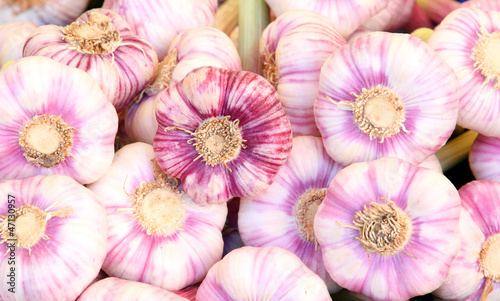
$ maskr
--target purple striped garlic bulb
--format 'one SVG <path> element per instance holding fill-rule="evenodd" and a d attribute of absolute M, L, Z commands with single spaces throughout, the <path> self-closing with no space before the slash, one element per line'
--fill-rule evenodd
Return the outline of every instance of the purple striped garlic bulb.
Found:
<path fill-rule="evenodd" d="M 476 180 L 468 183 L 461 187 L 458 191 L 462 201 L 462 212 L 460 218 L 460 230 L 462 238 L 461 248 L 452 264 L 447 281 L 432 294 L 443 300 L 470 300 L 491 301 L 500 300 L 500 183 L 487 180 Z"/>
<path fill-rule="evenodd" d="M 387 31 L 392 32 L 402 28 L 406 24 L 410 18 L 412 13 L 413 6 L 417 5 L 415 0 L 389 0 L 386 7 L 385 7 L 376 14 L 371 17 L 364 22 L 357 30 L 380 31 Z"/>
<path fill-rule="evenodd" d="M 148 1 L 134 0 L 104 0 L 102 8 L 113 10 L 122 16 L 130 25 L 134 33 L 144 38 L 152 44 L 158 55 L 160 61 L 164 59 L 168 54 L 168 48 L 174 38 L 183 31 L 193 28 L 207 26 L 214 26 L 215 22 L 215 15 L 218 4 L 217 0 L 152 0 Z"/>
<path fill-rule="evenodd" d="M 234 71 L 213 67 L 200 67 L 187 74 L 185 78 L 160 94 L 156 100 L 156 116 L 159 126 L 154 142 L 155 156 L 161 169 L 167 174 L 180 179 L 187 194 L 200 204 L 227 202 L 230 198 L 251 196 L 261 193 L 271 185 L 280 167 L 286 162 L 292 146 L 292 133 L 290 124 L 280 103 L 277 92 L 267 80 L 252 72 Z"/>
<path fill-rule="evenodd" d="M 331 299 L 326 286 L 320 277 L 313 272 L 293 253 L 278 247 L 257 247 L 245 246 L 232 251 L 212 267 L 198 289 L 196 300 L 271 300 L 275 301 L 286 300 L 317 301 L 330 301 Z"/>
<path fill-rule="evenodd" d="M 482 135 L 500 137 L 500 122 L 498 106 L 500 99 L 500 67 L 497 54 L 500 49 L 497 42 L 500 35 L 500 12 L 494 11 L 485 11 L 474 8 L 465 7 L 456 10 L 449 14 L 435 29 L 428 42 L 435 52 L 451 66 L 457 75 L 461 88 L 458 116 L 458 125 L 475 131 Z"/>
<path fill-rule="evenodd" d="M 31 22 L 37 25 L 44 25 L 48 24 L 61 25 L 66 25 L 70 23 L 87 9 L 87 8 L 91 0 L 34 0 L 30 1 L 22 0 L 0 0 L 0 24 L 16 22 Z"/>
<path fill-rule="evenodd" d="M 81 184 L 88 184 L 100 178 L 111 164 L 114 154 L 114 141 L 118 125 L 118 117 L 114 108 L 108 101 L 96 82 L 86 73 L 78 69 L 67 66 L 44 57 L 26 57 L 13 62 L 0 72 L 0 146 L 0 181 L 11 179 L 21 179 L 37 175 L 63 174 L 71 177 Z"/>
<path fill-rule="evenodd" d="M 134 34 L 125 20 L 119 15 L 113 11 L 99 8 L 87 11 L 72 23 L 65 27 L 51 25 L 39 26 L 28 38 L 24 47 L 23 56 L 44 56 L 72 67 L 78 68 L 86 72 L 95 79 L 109 100 L 115 107 L 118 112 L 123 111 L 142 90 L 154 79 L 158 61 L 157 56 L 152 46 L 144 39 Z"/>
<path fill-rule="evenodd" d="M 33 177 L 21 180 L 8 180 L 0 183 L 0 253 L 0 269 L 4 283 L 0 286 L 0 299 L 5 301 L 18 300 L 74 301 L 98 274 L 106 254 L 107 220 L 104 207 L 95 194 L 69 177 L 60 175 Z"/>
<path fill-rule="evenodd" d="M 153 144 L 158 125 L 155 116 L 155 99 L 158 93 L 181 80 L 188 73 L 192 70 L 204 66 L 213 66 L 230 70 L 237 71 L 241 70 L 241 64 L 237 49 L 228 36 L 218 29 L 211 27 L 199 27 L 184 31 L 177 35 L 172 42 L 168 50 L 168 54 L 159 65 L 155 80 L 151 83 L 143 90 L 142 98 L 134 102 L 127 110 L 125 117 L 125 129 L 129 136 L 135 141 L 139 141 Z"/>
<path fill-rule="evenodd" d="M 326 283 L 331 293 L 338 292 L 341 288 L 331 278 L 325 268 L 323 262 L 321 249 L 318 245 L 313 228 L 315 214 L 325 195 L 328 185 L 333 177 L 344 167 L 335 162 L 329 157 L 322 144 L 321 138 L 309 136 L 294 137 L 292 151 L 287 161 L 281 168 L 273 184 L 265 192 L 253 197 L 241 198 L 238 216 L 238 229 L 244 245 L 262 247 L 274 246 L 286 249 L 294 253 L 314 272 Z"/>
<path fill-rule="evenodd" d="M 330 183 L 324 199 L 317 211 L 314 221 L 314 230 L 318 243 L 322 250 L 325 266 L 334 281 L 346 289 L 366 295 L 372 300 L 402 300 L 430 293 L 442 285 L 446 279 L 452 263 L 460 248 L 459 220 L 461 205 L 459 194 L 453 184 L 441 173 L 414 165 L 398 158 L 381 158 L 374 161 L 354 163 L 341 170 Z"/>
<path fill-rule="evenodd" d="M 223 249 L 222 230 L 227 214 L 227 204 L 200 206 L 184 192 L 182 185 L 177 179 L 163 173 L 156 163 L 152 145 L 138 142 L 126 145 L 117 151 L 112 164 L 104 175 L 97 181 L 87 186 L 101 199 L 106 209 L 108 225 L 107 255 L 101 268 L 110 276 L 147 283 L 169 290 L 178 290 L 201 281 L 205 276 L 209 268 L 222 257 Z"/>
<path fill-rule="evenodd" d="M 261 36 L 259 50 L 263 65 L 263 75 L 277 90 L 284 109 L 291 123 L 294 136 L 307 135 L 320 136 L 314 117 L 313 110 L 315 100 L 318 89 L 321 66 L 331 53 L 346 44 L 345 40 L 334 28 L 333 22 L 320 14 L 305 10 L 293 10 L 282 14 L 274 21 L 267 26 Z"/>
<path fill-rule="evenodd" d="M 500 137 L 492 137 L 481 135 L 479 134 L 474 141 L 470 150 L 468 160 L 470 169 L 476 180 L 488 180 L 500 182 Z"/>
<path fill-rule="evenodd" d="M 25 43 L 27 38 L 32 31 L 38 27 L 35 24 L 30 22 L 15 22 L 11 23 L 0 25 L 0 69 L 9 61 L 18 59 L 22 57 L 23 47 Z"/>
<path fill-rule="evenodd" d="M 427 44 L 418 38 L 410 35 L 384 32 L 373 32 L 362 35 L 332 54 L 325 62 L 321 70 L 319 91 L 315 103 L 314 114 L 326 149 L 334 160 L 344 165 L 348 165 L 354 162 L 368 161 L 383 157 L 397 157 L 418 165 L 445 144 L 455 128 L 458 112 L 458 101 L 460 89 L 456 76 L 451 68 L 433 52 Z"/>

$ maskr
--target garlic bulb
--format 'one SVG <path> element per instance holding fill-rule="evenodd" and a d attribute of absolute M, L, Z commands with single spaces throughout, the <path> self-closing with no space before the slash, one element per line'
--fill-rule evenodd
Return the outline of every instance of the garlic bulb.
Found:
<path fill-rule="evenodd" d="M 489 10 L 500 11 L 500 2 L 496 0 L 469 0 L 461 4 L 462 7 L 470 7 L 477 8 L 483 10 Z"/>
<path fill-rule="evenodd" d="M 334 283 L 324 267 L 321 249 L 317 243 L 313 228 L 314 216 L 326 193 L 326 189 L 331 179 L 344 167 L 330 158 L 323 147 L 320 137 L 300 136 L 294 138 L 291 154 L 278 173 L 274 183 L 264 192 L 255 197 L 241 198 L 238 219 L 238 230 L 245 245 L 260 247 L 275 246 L 284 248 L 296 254 L 310 269 L 321 277 L 332 293 L 340 290 L 340 286 Z"/>
<path fill-rule="evenodd" d="M 72 301 L 85 289 L 98 274 L 106 253 L 107 221 L 104 208 L 95 194 L 69 177 L 60 175 L 38 176 L 20 180 L 10 180 L 0 183 L 0 249 L 4 256 L 0 256 L 0 269 L 4 282 L 0 287 L 0 300 L 43 300 Z"/>
<path fill-rule="evenodd" d="M 324 199 L 317 211 L 314 221 L 314 229 L 318 243 L 322 250 L 325 267 L 335 282 L 346 289 L 363 294 L 374 300 L 405 300 L 415 296 L 428 294 L 436 289 L 445 281 L 452 263 L 460 247 L 459 217 L 460 213 L 460 198 L 454 185 L 441 173 L 425 168 L 418 167 L 400 159 L 387 157 L 367 162 L 353 163 L 340 171 L 330 183 Z"/>
<path fill-rule="evenodd" d="M 0 24 L 16 22 L 31 22 L 37 25 L 44 25 L 48 24 L 61 25 L 66 25 L 71 22 L 86 10 L 91 0 L 80 0 L 76 1 L 72 0 L 34 0 L 30 1 L 22 0 L 0 0 Z"/>
<path fill-rule="evenodd" d="M 273 300 L 330 301 L 331 299 L 323 281 L 300 261 L 298 257 L 290 251 L 277 247 L 266 247 L 262 248 L 246 246 L 232 251 L 212 267 L 198 289 L 196 300 Z"/>
<path fill-rule="evenodd" d="M 416 0 L 417 4 L 428 16 L 435 24 L 440 24 L 446 16 L 455 10 L 461 7 L 461 3 L 457 1 L 453 0 Z"/>
<path fill-rule="evenodd" d="M 0 25 L 0 68 L 8 62 L 12 60 L 18 59 L 22 57 L 22 50 L 28 36 L 37 26 L 30 22 L 14 22 Z"/>
<path fill-rule="evenodd" d="M 210 26 L 214 26 L 215 22 L 215 15 L 218 4 L 217 0 L 153 0 L 149 1 L 127 0 L 104 0 L 102 7 L 106 9 L 110 9 L 118 13 L 128 22 L 133 29 L 134 33 L 144 38 L 152 44 L 158 55 L 160 61 L 166 57 L 168 48 L 175 36 L 185 30 L 197 27 Z"/>
<path fill-rule="evenodd" d="M 464 7 L 456 10 L 449 14 L 434 31 L 428 42 L 438 55 L 444 59 L 454 70 L 459 80 L 461 87 L 461 96 L 459 106 L 458 125 L 475 131 L 483 135 L 500 137 L 500 122 L 498 106 L 500 99 L 500 68 L 496 62 L 498 49 L 497 40 L 500 33 L 500 12 L 492 11 L 484 11 L 473 8 Z"/>
<path fill-rule="evenodd" d="M 153 146 L 138 142 L 126 145 L 117 151 L 112 164 L 104 175 L 97 181 L 87 186 L 101 199 L 105 207 L 109 224 L 106 259 L 101 267 L 109 276 L 147 283 L 169 290 L 178 290 L 201 281 L 210 267 L 222 257 L 223 243 L 221 231 L 227 215 L 227 204 L 204 206 L 197 205 L 183 190 L 182 186 L 177 180 L 161 172 L 154 159 Z"/>
<path fill-rule="evenodd" d="M 128 109 L 125 118 L 125 129 L 129 136 L 135 141 L 139 141 L 153 144 L 154 139 L 158 126 L 155 116 L 154 100 L 159 92 L 180 81 L 190 71 L 202 66 L 213 66 L 230 70 L 237 71 L 241 70 L 241 64 L 237 49 L 227 35 L 221 31 L 212 27 L 200 27 L 184 31 L 177 35 L 172 42 L 168 50 L 168 54 L 160 64 L 158 68 L 156 77 L 154 81 L 146 87 L 140 100 L 133 103 Z"/>
<path fill-rule="evenodd" d="M 411 15 L 412 11 L 414 5 L 417 5 L 414 0 L 389 0 L 386 7 L 365 21 L 357 30 L 382 31 L 388 31 L 392 32 L 397 30 L 407 23 Z"/>
<path fill-rule="evenodd" d="M 17 60 L 0 72 L 0 135 L 0 180 L 20 179 L 38 175 L 63 174 L 72 177 L 79 183 L 86 184 L 93 182 L 102 176 L 111 163 L 114 155 L 114 139 L 117 131 L 118 121 L 117 113 L 95 81 L 86 73 L 75 68 L 69 67 L 44 57 L 25 57 Z"/>
<path fill-rule="evenodd" d="M 132 33 L 131 28 L 122 17 L 113 11 L 102 9 L 94 9 L 86 12 L 68 26 L 60 27 L 53 25 L 39 26 L 28 38 L 24 47 L 23 56 L 45 56 L 72 67 L 76 67 L 90 74 L 98 83 L 101 88 L 118 112 L 123 111 L 137 95 L 141 91 L 154 79 L 158 61 L 157 56 L 153 48 L 147 41 Z"/>
<path fill-rule="evenodd" d="M 321 70 L 319 91 L 315 103 L 314 114 L 327 151 L 334 160 L 344 165 L 348 165 L 354 162 L 367 161 L 383 157 L 397 157 L 418 165 L 445 144 L 455 128 L 458 112 L 458 100 L 460 89 L 457 79 L 452 69 L 440 58 L 435 54 L 425 42 L 411 35 L 383 32 L 370 32 L 362 35 L 332 54 L 325 62 Z"/>
<path fill-rule="evenodd" d="M 423 167 L 431 169 L 442 173 L 443 171 L 441 164 L 438 158 L 435 154 L 434 154 L 430 156 L 421 163 L 420 162 L 419 167 Z"/>
<path fill-rule="evenodd" d="M 234 197 L 244 197 L 259 194 L 269 187 L 279 169 L 285 162 L 290 152 L 292 143 L 292 133 L 290 125 L 281 105 L 276 91 L 264 78 L 254 73 L 242 71 L 234 71 L 213 67 L 201 67 L 192 71 L 182 80 L 175 85 L 171 86 L 157 97 L 156 116 L 159 125 L 154 142 L 155 155 L 159 165 L 167 174 L 180 179 L 187 194 L 200 204 L 225 202 Z"/>
<path fill-rule="evenodd" d="M 474 141 L 470 150 L 468 160 L 470 169 L 476 179 L 481 180 L 488 180 L 500 182 L 500 158 L 499 154 L 500 148 L 500 138 L 481 135 L 478 135 Z"/>
<path fill-rule="evenodd" d="M 314 120 L 313 109 L 314 103 L 318 90 L 320 70 L 324 62 L 331 53 L 346 44 L 345 40 L 334 28 L 333 22 L 320 14 L 305 10 L 294 10 L 282 14 L 274 21 L 267 26 L 261 36 L 259 50 L 263 65 L 263 75 L 276 88 L 285 112 L 291 123 L 294 136 L 306 135 L 321 136 Z"/>
<path fill-rule="evenodd" d="M 500 299 L 500 267 L 499 263 L 500 253 L 500 183 L 486 180 L 471 181 L 459 188 L 459 192 L 462 202 L 462 212 L 460 218 L 460 230 L 462 237 L 462 242 L 460 250 L 452 265 L 446 282 L 432 294 L 443 300 L 469 300 L 492 301 Z"/>

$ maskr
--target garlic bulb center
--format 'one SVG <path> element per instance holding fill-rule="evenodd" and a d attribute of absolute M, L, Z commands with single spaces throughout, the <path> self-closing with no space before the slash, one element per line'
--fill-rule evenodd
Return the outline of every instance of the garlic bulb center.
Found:
<path fill-rule="evenodd" d="M 475 61 L 474 66 L 476 70 L 480 70 L 481 74 L 485 77 L 485 83 L 492 81 L 496 81 L 495 86 L 496 89 L 500 89 L 500 60 L 498 53 L 500 50 L 500 32 L 496 31 L 492 33 L 488 33 L 484 27 L 481 27 L 480 32 L 478 34 L 479 38 L 472 50 L 472 54 L 471 58 Z"/>
<path fill-rule="evenodd" d="M 298 230 L 302 238 L 310 242 L 317 244 L 317 242 L 314 231 L 314 218 L 318 208 L 325 197 L 327 189 L 325 188 L 313 188 L 308 190 L 299 197 L 294 207 L 293 213 L 297 224 Z"/>
<path fill-rule="evenodd" d="M 73 130 L 75 129 L 62 120 L 60 116 L 42 114 L 34 116 L 31 120 L 26 123 L 19 133 L 19 144 L 24 151 L 24 155 L 27 161 L 37 166 L 43 166 L 48 168 L 52 167 L 56 167 L 64 160 L 66 156 L 71 156 L 70 150 L 73 144 Z"/>
<path fill-rule="evenodd" d="M 479 258 L 480 267 L 485 277 L 495 282 L 500 282 L 500 232 L 489 237 L 483 245 Z"/>
<path fill-rule="evenodd" d="M 88 22 L 74 22 L 62 29 L 63 35 L 64 33 L 63 39 L 80 53 L 89 54 L 108 54 L 113 52 L 120 45 L 122 40 L 119 31 L 115 29 L 110 18 L 104 15 L 95 12 L 91 12 Z"/>
<path fill-rule="evenodd" d="M 395 205 L 395 203 L 387 199 L 388 204 L 382 204 L 374 202 L 370 203 L 370 207 L 365 206 L 363 210 L 356 212 L 353 220 L 354 228 L 358 230 L 360 235 L 357 238 L 368 252 L 376 253 L 385 256 L 389 256 L 394 255 L 401 251 L 410 239 L 412 231 L 411 221 L 405 213 Z"/>
<path fill-rule="evenodd" d="M 276 90 L 279 82 L 279 75 L 277 66 L 276 66 L 274 53 L 270 53 L 269 51 L 269 47 L 266 47 L 266 52 L 264 53 L 263 70 L 263 75 L 271 84 Z"/>
<path fill-rule="evenodd" d="M 30 9 L 35 6 L 41 6 L 41 7 L 45 6 L 46 2 L 46 0 L 7 0 L 3 1 L 6 4 L 2 5 L 0 3 L 0 7 L 1 9 L 4 5 L 7 6 L 18 6 L 19 10 L 14 13 L 21 13 L 25 11 Z"/>
<path fill-rule="evenodd" d="M 151 95 L 159 93 L 160 91 L 169 87 L 172 79 L 172 74 L 178 62 L 177 51 L 174 47 L 158 66 L 157 73 L 155 80 L 151 84 L 146 87 L 144 91 L 147 95 Z"/>

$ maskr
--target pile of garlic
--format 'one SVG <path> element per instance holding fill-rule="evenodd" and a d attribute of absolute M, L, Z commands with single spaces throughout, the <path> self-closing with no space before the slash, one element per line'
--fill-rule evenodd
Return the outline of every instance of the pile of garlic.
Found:
<path fill-rule="evenodd" d="M 500 5 L 493 0 L 391 0 L 376 1 L 304 0 L 165 0 L 138 1 L 126 0 L 80 1 L 77 5 L 64 0 L 22 1 L 0 0 L 0 252 L 0 300 L 403 300 L 500 300 L 500 173 L 499 88 Z M 449 179 L 447 160 L 467 158 L 470 149 L 470 168 L 476 178 L 461 187 Z M 448 158 L 449 148 L 466 135 L 468 142 Z"/>

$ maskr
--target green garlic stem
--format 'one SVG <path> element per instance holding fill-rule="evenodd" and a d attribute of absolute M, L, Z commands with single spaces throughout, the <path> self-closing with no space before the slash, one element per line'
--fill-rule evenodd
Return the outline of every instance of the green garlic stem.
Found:
<path fill-rule="evenodd" d="M 265 28 L 269 23 L 270 19 L 270 12 L 268 6 L 264 0 L 239 0 L 239 27 L 238 50 L 242 64 L 242 69 L 245 71 L 250 71 L 258 74 L 262 74 L 262 64 L 259 53 L 259 44 L 262 33 Z"/>
<path fill-rule="evenodd" d="M 459 163 L 467 158 L 472 145 L 478 134 L 478 133 L 474 131 L 469 130 L 450 140 L 440 149 L 435 153 L 440 162 L 444 173 L 449 170 Z"/>

